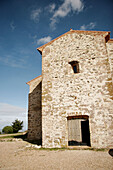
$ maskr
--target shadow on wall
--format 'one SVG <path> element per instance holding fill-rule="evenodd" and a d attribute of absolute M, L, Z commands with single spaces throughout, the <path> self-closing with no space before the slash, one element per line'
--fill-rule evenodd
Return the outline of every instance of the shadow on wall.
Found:
<path fill-rule="evenodd" d="M 29 95 L 29 99 L 28 120 L 28 132 L 27 139 L 29 142 L 39 144 L 37 145 L 42 145 L 42 81 L 39 82 L 39 83 L 33 90 Z"/>
<path fill-rule="evenodd" d="M 68 141 L 68 145 L 71 146 L 91 146 L 86 143 L 75 141 L 71 140 L 73 141 Z"/>
<path fill-rule="evenodd" d="M 110 149 L 108 153 L 113 157 L 113 149 Z"/>

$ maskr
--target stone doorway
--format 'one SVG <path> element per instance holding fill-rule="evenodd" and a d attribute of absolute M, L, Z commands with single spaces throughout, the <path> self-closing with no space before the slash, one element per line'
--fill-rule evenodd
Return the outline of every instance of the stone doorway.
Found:
<path fill-rule="evenodd" d="M 90 146 L 90 139 L 89 124 L 89 117 L 87 116 L 70 116 L 67 118 L 68 128 L 68 145 L 71 146 L 78 146 L 76 145 L 80 146 L 78 145 Z"/>

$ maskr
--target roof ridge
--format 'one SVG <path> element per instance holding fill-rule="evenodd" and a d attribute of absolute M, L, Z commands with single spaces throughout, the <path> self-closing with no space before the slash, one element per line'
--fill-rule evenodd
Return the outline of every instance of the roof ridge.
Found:
<path fill-rule="evenodd" d="M 89 33 L 92 34 L 90 33 L 104 34 L 105 34 L 106 37 L 106 33 L 109 34 L 110 34 L 110 31 L 96 31 L 82 30 L 75 30 L 69 29 L 71 30 L 59 36 L 47 43 L 37 48 L 37 49 L 41 54 L 44 48 L 45 47 L 50 44 L 54 42 L 56 40 L 68 34 L 75 33 L 73 32 L 80 33 L 87 33 L 85 34 Z"/>

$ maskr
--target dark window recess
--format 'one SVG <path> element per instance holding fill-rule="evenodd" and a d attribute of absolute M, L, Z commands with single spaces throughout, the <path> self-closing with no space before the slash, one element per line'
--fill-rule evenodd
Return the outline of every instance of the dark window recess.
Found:
<path fill-rule="evenodd" d="M 79 62 L 77 61 L 72 61 L 68 63 L 71 64 L 71 65 L 73 69 L 74 73 L 79 73 Z"/>
<path fill-rule="evenodd" d="M 75 66 L 77 65 L 73 66 L 74 73 L 77 73 L 77 66 Z"/>

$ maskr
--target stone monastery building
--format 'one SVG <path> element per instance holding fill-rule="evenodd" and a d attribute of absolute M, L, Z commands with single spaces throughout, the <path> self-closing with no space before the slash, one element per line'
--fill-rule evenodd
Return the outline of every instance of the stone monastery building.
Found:
<path fill-rule="evenodd" d="M 46 44 L 38 48 L 38 50 L 42 56 L 42 75 L 41 75 L 27 83 L 30 87 L 29 97 L 28 120 L 28 140 L 34 140 L 43 144 L 41 145 L 46 148 L 61 147 L 66 147 L 70 145 L 86 145 L 97 148 L 108 148 L 113 147 L 113 39 L 110 39 L 110 32 L 104 31 L 77 31 L 71 29 L 70 31 L 60 36 Z"/>

